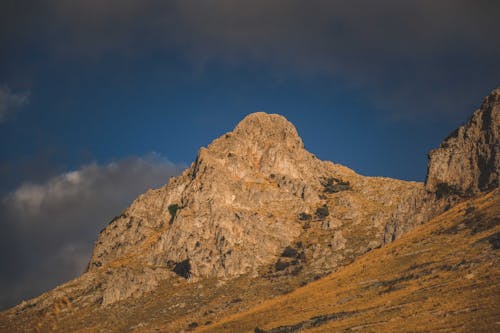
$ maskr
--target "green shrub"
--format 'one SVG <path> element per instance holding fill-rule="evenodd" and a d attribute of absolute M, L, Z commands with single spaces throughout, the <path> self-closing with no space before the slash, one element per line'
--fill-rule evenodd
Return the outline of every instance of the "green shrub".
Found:
<path fill-rule="evenodd" d="M 179 209 L 179 205 L 177 204 L 172 204 L 168 206 L 168 210 L 171 216 L 170 219 L 169 224 L 172 225 L 176 216 L 176 214 Z"/>
<path fill-rule="evenodd" d="M 190 263 L 189 258 L 178 263 L 176 263 L 173 269 L 174 273 L 175 273 L 178 275 L 187 279 L 190 277 L 191 271 L 190 273 L 191 267 Z"/>
<path fill-rule="evenodd" d="M 323 191 L 326 193 L 337 193 L 341 191 L 352 190 L 352 188 L 349 181 L 344 181 L 340 179 L 332 177 L 331 177 L 324 179 L 321 184 L 323 185 L 324 189 Z"/>
<path fill-rule="evenodd" d="M 298 215 L 298 219 L 302 221 L 308 221 L 312 219 L 312 216 L 309 214 L 303 212 Z"/>
<path fill-rule="evenodd" d="M 284 250 L 281 255 L 283 257 L 287 257 L 291 258 L 296 256 L 297 254 L 297 250 L 290 246 L 287 246 Z"/>
<path fill-rule="evenodd" d="M 320 219 L 323 219 L 329 215 L 329 211 L 327 206 L 326 204 L 322 206 L 317 208 L 316 212 L 316 216 Z"/>
<path fill-rule="evenodd" d="M 283 261 L 279 260 L 275 263 L 275 267 L 276 271 L 281 271 L 285 269 L 290 266 L 290 263 Z"/>
<path fill-rule="evenodd" d="M 438 182 L 436 189 L 436 196 L 439 200 L 440 199 L 446 196 L 459 194 L 459 191 L 453 186 L 443 182 L 439 183 Z"/>

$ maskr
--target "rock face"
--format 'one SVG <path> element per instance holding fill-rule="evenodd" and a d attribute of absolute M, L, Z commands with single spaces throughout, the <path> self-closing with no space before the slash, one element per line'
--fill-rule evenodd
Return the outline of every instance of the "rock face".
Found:
<path fill-rule="evenodd" d="M 164 188 L 149 192 L 142 196 L 120 217 L 108 226 L 100 236 L 90 264 L 92 270 L 144 245 L 156 231 L 162 231 L 149 247 L 146 259 L 150 265 L 174 265 L 185 260 L 190 260 L 190 276 L 235 275 L 251 270 L 261 264 L 269 254 L 277 252 L 300 233 L 300 225 L 291 226 L 284 221 L 294 219 L 296 214 L 305 210 L 319 200 L 311 186 L 313 175 L 327 173 L 326 166 L 316 162 L 315 158 L 304 150 L 302 142 L 293 126 L 280 115 L 250 114 L 235 130 L 214 141 L 208 148 L 201 148 L 195 162 L 179 177 L 173 180 Z M 173 215 L 167 207 L 174 205 L 177 209 Z"/>
<path fill-rule="evenodd" d="M 476 110 L 466 124 L 458 128 L 447 137 L 438 149 L 432 150 L 429 155 L 428 172 L 425 186 L 428 191 L 436 193 L 438 197 L 451 194 L 462 196 L 469 196 L 498 187 L 500 178 L 500 88 L 497 88 L 488 96 L 484 100 L 480 108 Z"/>
<path fill-rule="evenodd" d="M 137 292 L 137 282 L 144 273 L 139 267 L 147 267 L 151 278 L 149 290 L 155 287 L 155 278 L 166 278 L 157 270 L 170 270 L 180 276 L 194 280 L 205 277 L 229 278 L 244 274 L 259 275 L 259 269 L 266 264 L 272 264 L 284 249 L 298 239 L 303 239 L 304 255 L 311 258 L 308 262 L 308 268 L 321 275 L 353 260 L 356 256 L 393 240 L 403 233 L 424 222 L 433 212 L 422 184 L 383 178 L 364 177 L 343 166 L 320 160 L 306 150 L 294 126 L 283 117 L 260 112 L 249 115 L 232 131 L 217 139 L 206 148 L 201 148 L 195 162 L 180 176 L 171 180 L 164 188 L 150 191 L 141 196 L 121 215 L 116 218 L 101 232 L 89 264 L 89 272 L 99 271 L 104 267 L 121 267 L 121 271 L 110 275 L 124 277 L 105 284 L 104 304 L 109 304 Z M 125 278 L 135 274 L 122 272 L 135 266 L 141 273 L 134 279 Z M 310 236 L 310 227 L 322 230 L 320 235 Z"/>

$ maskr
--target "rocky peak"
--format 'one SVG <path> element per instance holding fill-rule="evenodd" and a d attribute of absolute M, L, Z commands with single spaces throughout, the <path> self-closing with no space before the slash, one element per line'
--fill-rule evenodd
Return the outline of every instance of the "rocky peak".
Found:
<path fill-rule="evenodd" d="M 321 162 L 305 150 L 295 127 L 282 116 L 258 112 L 247 116 L 230 132 L 213 141 L 207 148 L 201 148 L 195 162 L 180 176 L 173 179 L 162 189 L 150 191 L 140 197 L 102 232 L 96 245 L 89 269 L 94 270 L 131 253 L 138 253 L 148 265 L 161 266 L 168 262 L 179 263 L 190 260 L 190 277 L 209 276 L 232 276 L 247 272 L 253 272 L 300 233 L 301 225 L 291 223 L 300 212 L 307 211 L 319 201 L 320 183 L 318 179 L 322 175 L 331 174 L 336 170 L 332 163 Z M 136 250 L 148 242 L 153 234 L 155 238 L 147 252 L 142 253 Z M 174 205 L 178 208 L 174 214 L 168 209 Z"/>
<path fill-rule="evenodd" d="M 111 270 L 103 296 L 103 304 L 109 304 L 152 288 L 161 280 L 175 274 L 193 280 L 209 277 L 229 278 L 245 274 L 257 276 L 263 266 L 273 264 L 286 247 L 300 239 L 304 247 L 304 253 L 311 274 L 324 274 L 346 263 L 352 258 L 393 239 L 424 221 L 430 213 L 420 198 L 425 193 L 422 184 L 381 178 L 364 177 L 343 166 L 320 160 L 306 150 L 294 126 L 282 116 L 259 112 L 249 115 L 238 124 L 234 130 L 213 141 L 207 148 L 201 148 L 195 162 L 180 176 L 172 179 L 163 188 L 149 191 L 140 197 L 126 210 L 106 227 L 99 236 L 89 267 L 89 272 L 98 274 Z M 138 284 L 141 279 L 150 282 Z M 360 238 L 364 240 L 363 244 L 357 243 Z M 152 271 L 144 271 L 145 266 Z"/>
<path fill-rule="evenodd" d="M 268 146 L 271 140 L 277 145 L 285 146 L 292 149 L 303 148 L 303 144 L 301 139 L 298 134 L 296 129 L 293 124 L 288 121 L 285 117 L 277 114 L 269 114 L 262 112 L 256 112 L 245 117 L 236 127 L 232 133 L 235 136 L 264 146 Z"/>
<path fill-rule="evenodd" d="M 500 174 L 500 88 L 497 88 L 488 96 L 484 100 L 480 108 L 474 112 L 469 120 L 465 124 L 454 131 L 443 141 L 439 148 L 433 150 L 429 153 L 428 172 L 425 185 L 427 190 L 435 193 L 440 197 L 451 194 L 462 196 L 469 196 L 498 187 Z"/>
<path fill-rule="evenodd" d="M 201 161 L 214 160 L 237 173 L 241 177 L 250 176 L 250 172 L 254 176 L 268 177 L 271 173 L 288 175 L 294 178 L 303 178 L 307 172 L 299 170 L 301 165 L 308 164 L 315 157 L 305 150 L 301 139 L 295 127 L 284 117 L 280 115 L 257 112 L 247 116 L 230 132 L 213 141 L 207 148 L 200 149 L 196 164 Z"/>

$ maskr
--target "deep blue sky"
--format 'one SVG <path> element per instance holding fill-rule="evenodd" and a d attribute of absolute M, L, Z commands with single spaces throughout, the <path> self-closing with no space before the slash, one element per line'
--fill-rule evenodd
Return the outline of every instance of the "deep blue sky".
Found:
<path fill-rule="evenodd" d="M 478 0 L 412 1 L 315 1 L 229 1 L 49 0 L 45 1 L 3 0 L 0 4 L 0 161 L 1 228 L 17 255 L 2 259 L 4 268 L 16 261 L 38 262 L 46 268 L 16 267 L 0 272 L 0 284 L 12 294 L 0 300 L 0 306 L 10 305 L 76 275 L 83 265 L 71 266 L 79 255 L 85 263 L 97 231 L 137 195 L 150 187 L 159 186 L 195 159 L 197 150 L 231 129 L 248 113 L 259 111 L 282 114 L 295 124 L 308 150 L 320 158 L 343 164 L 362 174 L 424 181 L 428 151 L 438 146 L 442 138 L 467 119 L 485 96 L 500 83 L 499 2 Z M 30 281 L 32 274 L 41 274 L 51 266 L 62 267 L 56 277 L 30 290 L 17 281 Z M 28 250 L 14 244 L 28 237 L 25 227 L 34 224 L 43 229 L 46 236 L 33 235 L 34 248 Z M 97 201 L 94 206 L 80 206 L 88 194 Z M 66 176 L 68 171 L 80 172 L 77 184 Z M 50 247 L 45 245 L 56 237 L 68 239 Z M 33 210 L 32 215 L 22 216 L 17 211 Z"/>
<path fill-rule="evenodd" d="M 349 5 L 333 1 L 258 1 L 251 4 L 235 1 L 75 1 L 70 3 L 56 0 L 38 4 L 34 1 L 3 1 L 2 6 L 0 84 L 12 94 L 29 94 L 29 103 L 14 106 L 0 126 L 1 154 L 0 163 L 12 166 L 22 160 L 41 158 L 57 171 L 73 169 L 92 161 L 103 163 L 119 158 L 156 152 L 174 162 L 191 163 L 199 147 L 232 128 L 246 114 L 257 111 L 283 114 L 296 125 L 308 149 L 322 158 L 345 164 L 366 175 L 379 175 L 422 181 L 425 176 L 426 153 L 471 113 L 485 95 L 499 83 L 499 44 L 494 37 L 498 27 L 494 2 L 480 1 L 409 2 L 403 6 L 397 1 L 354 1 Z M 20 182 L 46 175 L 26 171 L 23 175 L 9 174 L 10 188 Z"/>

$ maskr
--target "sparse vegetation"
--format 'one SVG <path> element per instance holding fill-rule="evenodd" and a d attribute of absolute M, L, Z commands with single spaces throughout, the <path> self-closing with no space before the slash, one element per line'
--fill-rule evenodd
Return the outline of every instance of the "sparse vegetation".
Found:
<path fill-rule="evenodd" d="M 312 219 L 312 216 L 311 215 L 304 212 L 303 212 L 299 214 L 298 219 L 302 221 L 308 221 Z"/>
<path fill-rule="evenodd" d="M 322 206 L 317 208 L 315 214 L 317 218 L 322 219 L 326 218 L 329 214 L 329 210 L 326 204 Z"/>
<path fill-rule="evenodd" d="M 189 278 L 191 274 L 190 269 L 191 271 L 191 267 L 189 259 L 187 259 L 177 263 L 176 263 L 173 269 L 174 272 L 178 275 L 182 277 L 187 279 Z"/>
<path fill-rule="evenodd" d="M 172 204 L 168 206 L 168 210 L 171 216 L 170 219 L 169 224 L 172 225 L 176 216 L 177 212 L 179 209 L 179 205 L 177 204 Z"/>
<path fill-rule="evenodd" d="M 332 194 L 333 193 L 337 193 L 342 191 L 351 190 L 352 190 L 352 188 L 349 181 L 344 181 L 340 179 L 332 177 L 328 177 L 330 178 L 327 178 L 322 181 L 322 185 L 324 188 L 323 192 Z"/>
<path fill-rule="evenodd" d="M 297 254 L 297 250 L 294 248 L 290 246 L 287 246 L 284 250 L 281 255 L 283 257 L 287 257 L 292 258 L 296 256 Z"/>
<path fill-rule="evenodd" d="M 436 189 L 436 195 L 437 199 L 440 199 L 447 196 L 457 194 L 459 193 L 455 187 L 448 184 L 448 183 L 440 182 L 442 183 L 438 183 Z"/>
<path fill-rule="evenodd" d="M 276 271 L 281 271 L 285 269 L 290 266 L 290 263 L 285 261 L 278 260 L 275 265 L 275 266 Z"/>

